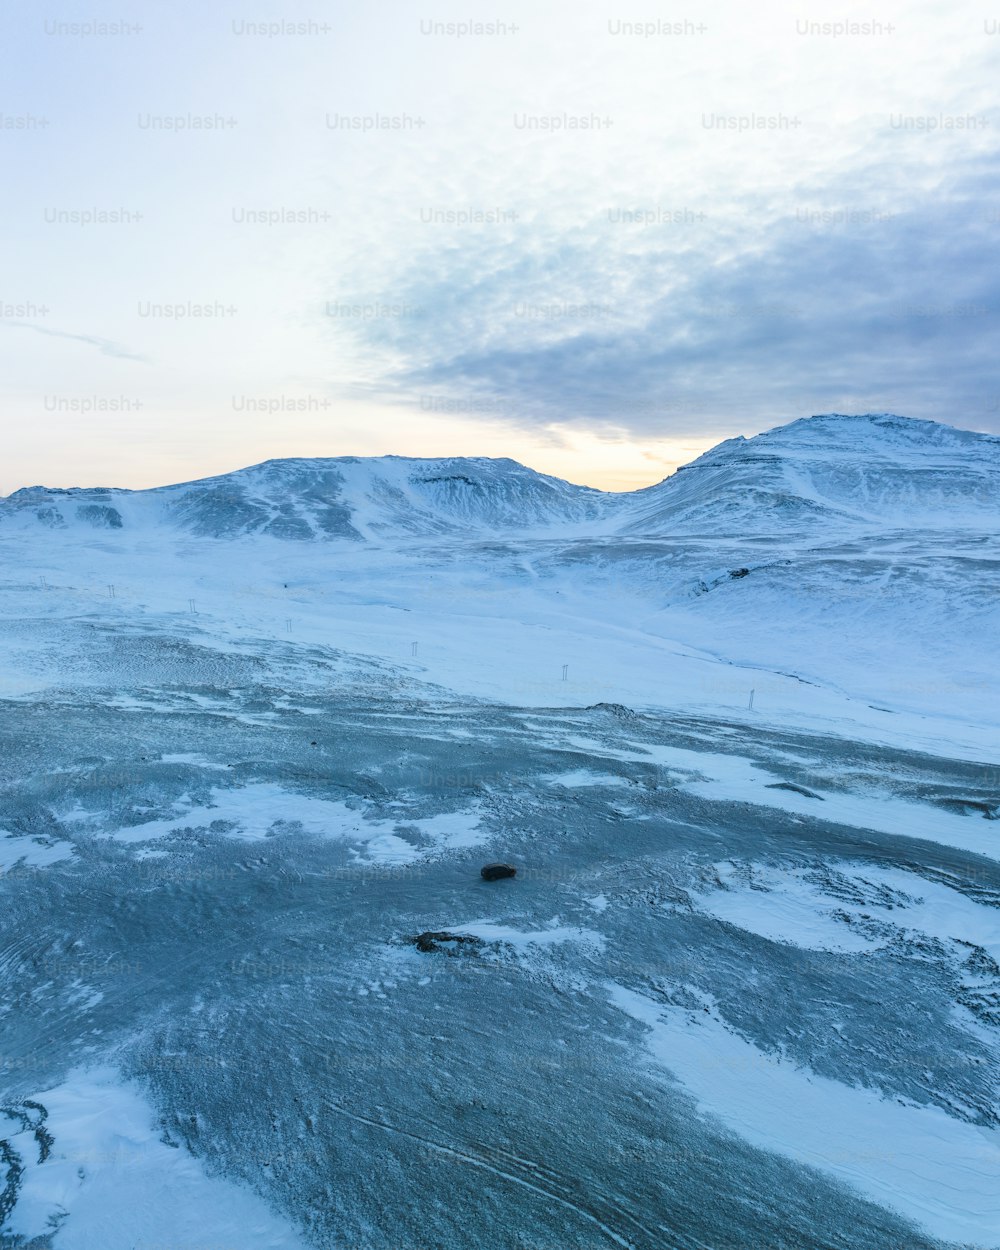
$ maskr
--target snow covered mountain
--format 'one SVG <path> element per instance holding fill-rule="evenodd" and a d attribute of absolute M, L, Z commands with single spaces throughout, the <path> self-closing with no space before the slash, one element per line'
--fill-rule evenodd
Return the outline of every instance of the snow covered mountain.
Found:
<path fill-rule="evenodd" d="M 36 487 L 19 490 L 0 503 L 0 521 L 35 521 L 57 528 L 75 527 L 113 529 L 172 525 L 202 536 L 227 538 L 256 533 L 292 540 L 387 538 L 510 531 L 579 524 L 599 517 L 606 502 L 602 492 L 541 474 L 511 460 L 476 457 L 422 459 L 386 456 L 272 460 L 243 470 L 198 481 L 141 491 L 96 488 L 59 490 Z"/>
<path fill-rule="evenodd" d="M 568 534 L 810 534 L 834 524 L 856 530 L 878 525 L 931 529 L 999 525 L 1000 438 L 904 416 L 811 416 L 751 438 L 727 439 L 655 486 L 614 495 L 547 476 L 510 460 L 473 456 L 421 460 L 403 456 L 273 460 L 223 475 L 145 491 L 28 487 L 0 500 L 0 525 L 36 522 L 59 529 L 116 529 L 170 525 L 211 538 L 261 534 L 293 540 L 350 539 L 553 531 Z"/>
<path fill-rule="evenodd" d="M 390 456 L 274 460 L 229 474 L 150 490 L 25 488 L 0 501 L 0 525 L 40 523 L 55 528 L 112 529 L 175 526 L 194 534 L 222 538 L 257 533 L 290 540 L 381 540 L 439 535 L 554 534 L 690 535 L 815 534 L 836 525 L 856 531 L 887 524 L 904 528 L 995 527 L 1000 516 L 1000 438 L 885 414 L 847 416 L 834 414 L 803 419 L 754 437 L 728 439 L 660 483 L 639 491 L 615 494 L 565 482 L 506 459 L 471 457 L 424 459 Z"/>
<path fill-rule="evenodd" d="M 241 548 L 233 567 L 271 567 L 282 592 L 348 596 L 359 614 L 379 603 L 412 615 L 434 608 L 438 631 L 461 623 L 469 639 L 468 663 L 481 646 L 469 620 L 533 621 L 557 608 L 574 630 L 599 619 L 700 649 L 725 662 L 761 668 L 909 709 L 960 703 L 983 716 L 990 699 L 990 641 L 1000 630 L 1000 438 L 888 414 L 828 415 L 802 419 L 751 438 L 730 438 L 655 486 L 613 494 L 548 477 L 509 459 L 384 457 L 275 460 L 217 477 L 142 491 L 30 487 L 0 501 L 0 542 L 20 538 L 31 547 L 30 563 L 60 579 L 102 550 L 107 568 L 86 578 L 148 603 L 162 600 L 175 564 L 179 603 L 206 598 L 192 580 L 196 550 L 207 583 L 230 585 L 230 544 Z M 245 579 L 239 594 L 275 592 Z M 318 627 L 329 608 L 314 603 Z"/>
<path fill-rule="evenodd" d="M 885 414 L 854 416 L 831 414 L 802 419 L 747 439 L 739 437 L 721 443 L 661 483 L 637 492 L 623 531 L 637 533 L 713 532 L 785 534 L 819 532 L 833 525 L 865 530 L 875 526 L 946 528 L 987 525 L 995 528 L 1000 522 L 1000 438 L 935 423 Z"/>
<path fill-rule="evenodd" d="M 715 666 L 741 664 L 909 711 L 962 705 L 967 715 L 992 721 L 992 640 L 1000 631 L 1000 438 L 885 414 L 831 415 L 806 418 L 748 439 L 729 439 L 658 484 L 636 492 L 608 493 L 564 482 L 506 459 L 397 457 L 275 460 L 214 478 L 148 490 L 27 488 L 0 501 L 0 540 L 7 558 L 64 583 L 88 584 L 144 604 L 206 604 L 207 585 L 248 605 L 294 594 L 287 611 L 313 618 L 319 639 L 327 636 L 331 597 L 359 623 L 358 646 L 365 650 L 377 609 L 452 638 L 444 682 L 502 697 L 512 696 L 508 672 L 487 676 L 483 649 L 534 646 L 509 634 L 537 621 L 546 650 L 567 630 L 587 635 L 588 666 L 594 677 L 617 662 L 597 636 L 606 629 L 630 631 L 629 655 L 642 645 L 696 647 Z M 648 675 L 634 688 L 622 669 L 611 685 L 625 702 L 643 701 L 653 689 Z M 692 693 L 672 669 L 663 696 L 669 703 Z M 233 620 L 233 599 L 218 600 L 220 619 Z M 456 669 L 459 634 L 465 654 Z"/>

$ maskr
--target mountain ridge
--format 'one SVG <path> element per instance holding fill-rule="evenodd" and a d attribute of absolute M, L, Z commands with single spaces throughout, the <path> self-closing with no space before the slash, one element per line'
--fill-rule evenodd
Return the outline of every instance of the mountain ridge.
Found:
<path fill-rule="evenodd" d="M 274 458 L 223 474 L 141 490 L 113 487 L 25 487 L 0 500 L 0 532 L 17 523 L 38 523 L 60 531 L 76 527 L 115 530 L 166 524 L 203 537 L 227 538 L 258 534 L 289 540 L 369 540 L 492 534 L 587 536 L 598 534 L 666 536 L 671 534 L 761 532 L 808 534 L 831 522 L 856 528 L 884 522 L 910 526 L 922 511 L 929 526 L 977 525 L 996 519 L 1000 497 L 1000 437 L 890 413 L 830 414 L 802 418 L 752 436 L 726 439 L 659 482 L 633 491 L 609 492 L 543 474 L 508 457 L 413 457 L 396 455 Z"/>

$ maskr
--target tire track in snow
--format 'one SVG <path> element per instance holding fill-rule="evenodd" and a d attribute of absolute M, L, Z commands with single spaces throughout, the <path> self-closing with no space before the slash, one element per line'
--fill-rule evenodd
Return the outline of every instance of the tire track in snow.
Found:
<path fill-rule="evenodd" d="M 541 1175 L 530 1180 L 492 1164 L 474 1155 L 392 1124 L 356 1113 L 337 1103 L 324 1099 L 324 1104 L 328 1109 L 371 1127 L 376 1127 L 407 1138 L 471 1166 L 479 1168 L 559 1203 L 599 1229 L 613 1242 L 625 1250 L 636 1250 L 634 1243 L 623 1238 L 591 1211 L 543 1184 Z M 614 1212 L 621 1219 L 629 1223 L 655 1243 L 657 1235 L 626 1211 L 615 1207 Z M 545 1174 L 544 1178 L 554 1187 L 553 1173 L 533 1163 L 521 1164 Z M 520 1163 L 516 1156 L 508 1156 Z"/>

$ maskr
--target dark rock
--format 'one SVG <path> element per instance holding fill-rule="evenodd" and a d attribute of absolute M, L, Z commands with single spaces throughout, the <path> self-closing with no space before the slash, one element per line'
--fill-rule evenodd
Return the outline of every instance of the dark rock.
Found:
<path fill-rule="evenodd" d="M 586 710 L 602 711 L 618 718 L 628 720 L 637 719 L 637 713 L 633 710 L 624 705 L 618 703 L 604 702 L 600 702 L 589 706 Z"/>
<path fill-rule="evenodd" d="M 456 949 L 449 944 L 470 944 L 477 945 L 481 944 L 481 940 L 475 936 L 463 934 L 454 934 L 447 931 L 426 931 L 409 939 L 421 951 L 427 953 L 436 952 L 444 950 L 447 954 L 454 954 Z"/>
<path fill-rule="evenodd" d="M 941 796 L 933 797 L 931 801 L 948 810 L 964 815 L 976 812 L 986 819 L 993 820 L 1000 819 L 1000 801 L 986 801 L 979 799 L 960 797 Z"/>
<path fill-rule="evenodd" d="M 735 579 L 743 578 L 748 575 L 750 571 L 748 568 L 744 567 L 729 571 L 730 578 Z"/>
<path fill-rule="evenodd" d="M 85 520 L 97 528 L 123 528 L 122 518 L 117 509 L 109 506 L 93 504 L 88 504 L 77 507 L 77 515 L 80 519 Z"/>
<path fill-rule="evenodd" d="M 517 868 L 507 863 L 498 862 L 485 865 L 481 870 L 481 876 L 484 880 L 491 881 L 507 878 L 511 878 L 516 876 Z"/>

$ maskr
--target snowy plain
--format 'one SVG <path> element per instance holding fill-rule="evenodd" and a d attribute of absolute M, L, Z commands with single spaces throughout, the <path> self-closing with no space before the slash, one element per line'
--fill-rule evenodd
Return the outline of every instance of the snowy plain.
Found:
<path fill-rule="evenodd" d="M 0 811 L 3 1162 L 2 1248 L 357 1247 L 881 1247 L 1000 1246 L 1000 936 L 1000 679 L 1000 439 L 882 415 L 815 418 L 718 447 L 655 488 L 614 496 L 540 476 L 507 460 L 278 461 L 205 482 L 144 492 L 31 488 L 0 501 L 0 702 L 4 716 Z M 477 866 L 499 856 L 519 863 L 515 882 L 481 883 Z M 413 940 L 427 930 L 452 936 L 424 951 Z"/>

